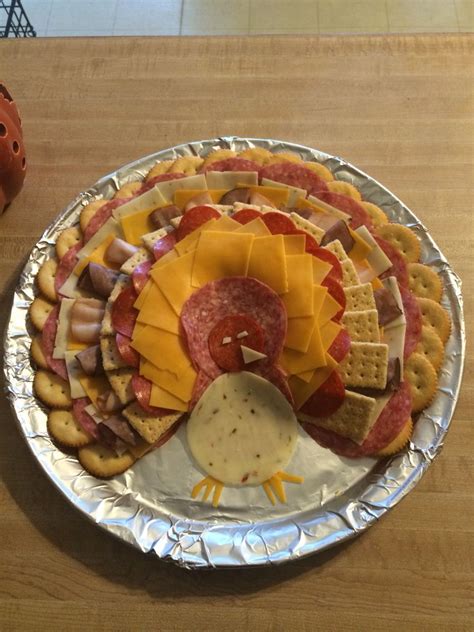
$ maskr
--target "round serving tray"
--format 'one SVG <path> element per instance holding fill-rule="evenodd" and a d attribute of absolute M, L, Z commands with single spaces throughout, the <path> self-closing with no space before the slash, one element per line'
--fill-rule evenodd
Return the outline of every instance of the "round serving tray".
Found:
<path fill-rule="evenodd" d="M 465 351 L 465 336 L 460 281 L 422 223 L 395 195 L 369 176 L 343 160 L 304 146 L 275 140 L 226 137 L 180 145 L 156 153 L 131 163 L 106 176 L 72 202 L 44 233 L 34 248 L 21 274 L 14 296 L 10 320 L 6 331 L 4 365 L 8 396 L 25 439 L 32 453 L 48 476 L 70 502 L 97 525 L 137 548 L 187 568 L 248 566 L 281 563 L 315 553 L 354 536 L 366 529 L 403 498 L 417 483 L 440 451 L 454 411 L 461 382 Z M 443 305 L 450 314 L 453 324 L 435 400 L 419 417 L 410 445 L 401 453 L 385 460 L 366 459 L 354 460 L 340 458 L 316 444 L 303 433 L 295 458 L 298 466 L 289 465 L 292 472 L 305 475 L 305 484 L 288 489 L 288 504 L 272 507 L 257 489 L 229 490 L 217 511 L 208 504 L 190 500 L 189 494 L 197 473 L 186 451 L 183 428 L 161 449 L 149 454 L 124 474 L 109 481 L 98 480 L 84 471 L 75 457 L 63 453 L 52 443 L 46 428 L 46 412 L 34 397 L 32 386 L 34 374 L 30 361 L 31 331 L 27 316 L 29 306 L 35 295 L 34 279 L 40 266 L 53 252 L 56 239 L 60 232 L 77 221 L 81 210 L 92 199 L 111 196 L 124 184 L 146 174 L 155 161 L 205 153 L 223 147 L 238 150 L 259 146 L 275 151 L 293 151 L 306 160 L 316 160 L 327 166 L 337 178 L 354 184 L 361 192 L 364 199 L 380 206 L 391 220 L 408 225 L 419 238 L 422 246 L 421 260 L 437 270 L 444 283 Z"/>

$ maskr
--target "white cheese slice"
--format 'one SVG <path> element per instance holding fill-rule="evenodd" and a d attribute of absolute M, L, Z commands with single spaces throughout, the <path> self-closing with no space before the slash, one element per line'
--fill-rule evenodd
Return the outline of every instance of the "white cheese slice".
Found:
<path fill-rule="evenodd" d="M 53 359 L 64 359 L 67 349 L 70 318 L 70 314 L 76 299 L 64 298 L 61 302 L 59 313 L 55 340 L 53 353 L 52 355 Z"/>
<path fill-rule="evenodd" d="M 298 433 L 296 417 L 290 404 L 278 389 L 268 381 L 252 373 L 244 372 L 226 373 L 217 378 L 207 389 L 194 409 L 187 423 L 187 441 L 192 454 L 201 468 L 220 482 L 231 485 L 257 485 L 267 480 L 278 471 L 283 470 L 291 459 L 296 445 Z"/>
<path fill-rule="evenodd" d="M 153 209 L 166 204 L 166 200 L 157 186 L 156 186 L 137 197 L 133 198 L 128 202 L 116 208 L 113 212 L 113 216 L 118 220 L 129 215 L 140 212 Z"/>
<path fill-rule="evenodd" d="M 94 250 L 105 240 L 108 235 L 112 234 L 116 237 L 123 238 L 123 234 L 119 222 L 111 216 L 107 221 L 77 253 L 78 260 L 91 255 Z"/>
<path fill-rule="evenodd" d="M 295 225 L 300 229 L 305 231 L 314 237 L 314 238 L 319 245 L 325 233 L 323 229 L 313 224 L 313 223 L 294 212 L 290 213 L 290 217 Z"/>
<path fill-rule="evenodd" d="M 250 209 L 260 211 L 261 207 L 257 205 L 248 204 L 239 202 L 234 202 L 233 207 L 234 212 L 236 212 L 245 209 Z M 274 210 L 276 209 L 271 209 Z"/>
<path fill-rule="evenodd" d="M 229 172 L 208 171 L 205 176 L 207 183 L 207 189 L 223 189 L 232 190 L 242 183 L 250 186 L 254 186 L 258 184 L 258 172 L 241 172 L 237 171 L 233 172 L 227 171 Z"/>
<path fill-rule="evenodd" d="M 335 217 L 343 220 L 347 223 L 350 221 L 351 217 L 350 215 L 324 202 L 315 196 L 309 195 L 307 200 L 316 205 L 322 210 Z"/>
<path fill-rule="evenodd" d="M 76 354 L 80 351 L 74 350 L 72 351 L 66 351 L 64 357 L 66 365 L 72 399 L 84 397 L 87 395 L 79 380 L 79 379 L 85 375 L 81 368 L 79 363 L 76 358 Z"/>
<path fill-rule="evenodd" d="M 384 329 L 383 338 L 383 342 L 388 345 L 389 358 L 399 358 L 401 373 L 403 376 L 404 359 L 404 349 L 406 328 L 406 324 L 401 324 L 396 327 L 388 329 Z"/>
<path fill-rule="evenodd" d="M 262 178 L 261 184 L 268 187 L 285 189 L 289 190 L 289 196 L 287 206 L 291 207 L 296 205 L 297 201 L 301 198 L 305 199 L 307 195 L 307 190 L 303 189 L 275 181 L 266 178 Z"/>
<path fill-rule="evenodd" d="M 367 255 L 366 259 L 376 274 L 378 276 L 390 268 L 392 264 L 390 260 L 377 243 L 369 231 L 366 226 L 362 225 L 355 230 L 372 248 L 371 252 Z"/>
<path fill-rule="evenodd" d="M 237 339 L 241 339 L 248 336 L 249 335 L 247 331 L 246 332 L 245 330 L 238 333 L 237 333 L 236 337 Z"/>
<path fill-rule="evenodd" d="M 104 418 L 93 404 L 89 404 L 89 405 L 84 408 L 84 409 L 94 420 L 97 424 L 104 422 Z"/>
<path fill-rule="evenodd" d="M 207 184 L 206 179 L 203 174 L 199 174 L 174 180 L 167 181 L 156 184 L 155 187 L 162 195 L 166 202 L 172 202 L 175 191 L 184 189 L 193 190 L 207 190 Z"/>
<path fill-rule="evenodd" d="M 242 355 L 243 356 L 244 364 L 249 364 L 258 360 L 264 359 L 268 356 L 251 348 L 241 345 Z"/>
<path fill-rule="evenodd" d="M 62 296 L 69 298 L 91 297 L 91 294 L 79 288 L 78 287 L 79 278 L 73 271 L 61 287 L 59 291 Z"/>
<path fill-rule="evenodd" d="M 382 282 L 384 286 L 394 297 L 398 307 L 401 311 L 401 314 L 395 319 L 389 323 L 384 326 L 384 329 L 389 329 L 397 327 L 402 324 L 406 326 L 406 319 L 404 311 L 403 303 L 400 292 L 398 284 L 396 277 L 391 276 L 383 280 Z"/>

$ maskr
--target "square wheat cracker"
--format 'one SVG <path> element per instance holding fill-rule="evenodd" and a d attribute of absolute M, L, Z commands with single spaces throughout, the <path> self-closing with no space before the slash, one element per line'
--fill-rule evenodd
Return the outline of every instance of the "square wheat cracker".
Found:
<path fill-rule="evenodd" d="M 358 388 L 367 388 L 384 389 L 387 381 L 388 353 L 388 345 L 375 343 L 357 342 L 352 342 L 349 352 L 342 362 L 338 365 L 342 381 L 346 386 Z"/>

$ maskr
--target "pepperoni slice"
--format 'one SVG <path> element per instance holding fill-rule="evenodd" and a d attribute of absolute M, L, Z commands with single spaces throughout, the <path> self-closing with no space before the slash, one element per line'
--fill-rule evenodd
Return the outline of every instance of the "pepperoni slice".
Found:
<path fill-rule="evenodd" d="M 321 283 L 321 285 L 327 288 L 330 295 L 338 302 L 341 307 L 340 311 L 333 317 L 333 320 L 340 321 L 344 313 L 346 306 L 346 296 L 342 287 L 340 283 L 336 281 L 333 277 L 327 276 Z"/>
<path fill-rule="evenodd" d="M 180 241 L 189 234 L 207 222 L 212 219 L 218 219 L 221 215 L 217 210 L 209 206 L 203 205 L 194 207 L 185 213 L 181 220 L 177 230 L 177 241 Z"/>
<path fill-rule="evenodd" d="M 87 397 L 82 398 L 74 399 L 72 402 L 73 416 L 84 431 L 88 434 L 92 436 L 95 440 L 99 440 L 99 433 L 97 425 L 94 419 L 84 409 L 91 404 L 91 400 Z"/>
<path fill-rule="evenodd" d="M 135 373 L 132 378 L 132 388 L 138 403 L 143 410 L 148 413 L 157 416 L 157 417 L 169 414 L 173 411 L 163 408 L 151 406 L 150 403 L 150 398 L 152 385 L 151 381 Z"/>
<path fill-rule="evenodd" d="M 364 442 L 360 445 L 332 431 L 307 423 L 302 424 L 307 433 L 322 446 L 330 449 L 338 455 L 353 458 L 374 455 L 390 443 L 399 433 L 405 424 L 411 413 L 412 401 L 408 383 L 403 382 L 384 407 Z"/>
<path fill-rule="evenodd" d="M 257 322 L 252 318 L 244 314 L 228 315 L 218 322 L 209 333 L 208 341 L 209 349 L 212 358 L 219 368 L 225 371 L 239 371 L 245 369 L 241 348 L 242 344 L 257 351 L 262 352 L 264 348 L 264 334 L 263 330 Z M 248 332 L 245 337 L 240 338 L 236 337 L 243 332 Z M 224 343 L 225 338 L 231 338 L 230 342 Z"/>
<path fill-rule="evenodd" d="M 295 225 L 291 219 L 287 216 L 282 213 L 278 212 L 269 212 L 262 215 L 261 218 L 270 232 L 273 234 L 293 234 L 297 230 Z"/>
<path fill-rule="evenodd" d="M 252 161 L 237 157 L 233 157 L 213 162 L 203 169 L 202 172 L 215 171 L 223 172 L 228 171 L 253 171 L 258 172 L 261 166 Z"/>
<path fill-rule="evenodd" d="M 144 261 L 135 268 L 132 273 L 132 280 L 133 286 L 137 295 L 142 291 L 148 280 L 150 271 L 152 266 L 152 261 Z"/>
<path fill-rule="evenodd" d="M 93 235 L 101 228 L 112 215 L 114 210 L 124 204 L 130 202 L 131 198 L 118 198 L 109 201 L 108 203 L 99 208 L 90 220 L 84 231 L 84 241 L 85 243 L 90 240 Z"/>
<path fill-rule="evenodd" d="M 62 359 L 54 359 L 52 356 L 54 349 L 55 341 L 57 330 L 59 311 L 60 307 L 58 303 L 51 311 L 45 323 L 42 333 L 41 346 L 48 365 L 52 371 L 67 381 L 68 377 L 65 361 Z"/>
<path fill-rule="evenodd" d="M 61 297 L 60 289 L 69 277 L 77 263 L 77 254 L 83 246 L 82 240 L 69 249 L 60 260 L 56 273 L 54 282 L 56 294 Z"/>
<path fill-rule="evenodd" d="M 317 195 L 322 192 L 328 191 L 327 183 L 314 172 L 299 164 L 289 163 L 278 163 L 265 166 L 259 170 L 260 179 L 265 178 L 288 185 L 304 189 L 311 195 Z"/>
<path fill-rule="evenodd" d="M 167 173 L 158 175 L 154 177 L 149 180 L 138 190 L 137 195 L 140 195 L 153 188 L 157 183 L 164 182 L 172 180 L 180 179 L 187 176 L 183 173 L 178 172 L 176 173 Z"/>
<path fill-rule="evenodd" d="M 162 238 L 155 243 L 153 247 L 153 251 L 154 257 L 156 261 L 165 255 L 165 254 L 173 249 L 176 243 L 176 231 L 172 231 Z"/>
<path fill-rule="evenodd" d="M 112 305 L 111 316 L 112 325 L 115 330 L 123 335 L 131 338 L 135 324 L 137 315 L 137 311 L 133 306 L 138 296 L 133 286 L 129 286 L 122 291 Z"/>
<path fill-rule="evenodd" d="M 314 251 L 319 248 L 319 247 L 316 241 L 312 235 L 303 230 L 298 229 L 294 231 L 293 230 L 293 234 L 303 234 L 305 237 L 305 252 L 310 253 L 308 254 L 313 254 Z"/>
<path fill-rule="evenodd" d="M 329 348 L 328 352 L 336 362 L 340 363 L 346 356 L 349 351 L 351 342 L 350 336 L 346 330 L 342 329 L 337 336 Z"/>
<path fill-rule="evenodd" d="M 401 254 L 392 244 L 375 234 L 373 236 L 380 247 L 388 257 L 392 263 L 392 267 L 379 276 L 382 279 L 390 276 L 394 276 L 397 278 L 399 285 L 408 288 L 409 284 L 408 277 L 408 272 L 406 262 Z"/>
<path fill-rule="evenodd" d="M 116 343 L 119 354 L 123 361 L 127 363 L 127 365 L 137 368 L 139 367 L 140 356 L 137 351 L 130 346 L 131 338 L 118 333 L 116 335 Z"/>
<path fill-rule="evenodd" d="M 330 264 L 332 267 L 327 276 L 332 278 L 341 284 L 343 275 L 341 265 L 337 257 L 330 251 L 322 247 L 317 246 L 317 248 L 307 247 L 307 251 L 315 257 Z"/>
<path fill-rule="evenodd" d="M 262 216 L 261 212 L 255 209 L 241 209 L 232 215 L 232 220 L 233 219 L 243 225 L 247 224 L 257 218 Z"/>
<path fill-rule="evenodd" d="M 330 191 L 326 191 L 317 196 L 328 204 L 346 213 L 351 216 L 350 225 L 354 230 L 364 224 L 369 230 L 373 230 L 373 225 L 370 216 L 364 208 L 354 199 L 346 195 Z"/>
<path fill-rule="evenodd" d="M 422 328 L 422 317 L 420 307 L 413 293 L 409 290 L 400 286 L 400 291 L 405 314 L 406 324 L 404 351 L 404 359 L 408 358 L 415 349 L 421 338 Z"/>
<path fill-rule="evenodd" d="M 333 371 L 326 380 L 311 396 L 302 407 L 301 411 L 309 416 L 317 418 L 322 417 L 327 417 L 337 411 L 344 401 L 345 395 L 345 388 L 341 378 L 337 371 Z"/>

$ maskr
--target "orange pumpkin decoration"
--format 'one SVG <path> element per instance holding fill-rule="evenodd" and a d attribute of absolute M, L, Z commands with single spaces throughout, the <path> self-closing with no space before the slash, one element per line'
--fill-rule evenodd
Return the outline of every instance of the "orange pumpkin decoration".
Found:
<path fill-rule="evenodd" d="M 0 83 L 0 214 L 21 190 L 26 172 L 26 163 L 20 117 L 16 105 L 6 87 Z"/>

